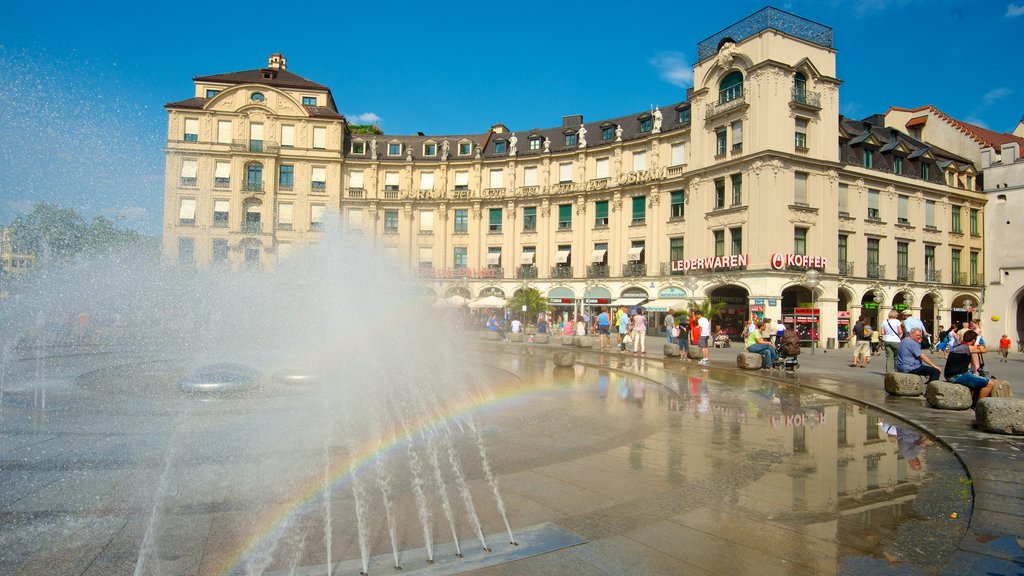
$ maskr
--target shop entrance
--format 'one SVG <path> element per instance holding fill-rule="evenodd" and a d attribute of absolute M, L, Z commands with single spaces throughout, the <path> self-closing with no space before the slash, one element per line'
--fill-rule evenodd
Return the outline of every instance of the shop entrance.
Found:
<path fill-rule="evenodd" d="M 974 311 L 977 304 L 976 298 L 972 295 L 961 295 L 954 298 L 951 307 L 951 322 L 959 329 L 963 322 L 969 322 L 973 316 Z"/>
<path fill-rule="evenodd" d="M 713 290 L 710 295 L 710 303 L 715 304 L 721 304 L 720 315 L 718 319 L 710 319 L 713 325 L 717 323 L 718 327 L 732 340 L 740 340 L 745 324 L 750 320 L 749 303 L 749 292 L 744 288 L 733 285 L 726 285 Z"/>
<path fill-rule="evenodd" d="M 802 340 L 808 343 L 814 340 L 819 330 L 820 311 L 812 309 L 812 297 L 810 289 L 804 286 L 791 286 L 782 291 L 782 304 L 783 322 L 788 328 L 796 331 Z"/>

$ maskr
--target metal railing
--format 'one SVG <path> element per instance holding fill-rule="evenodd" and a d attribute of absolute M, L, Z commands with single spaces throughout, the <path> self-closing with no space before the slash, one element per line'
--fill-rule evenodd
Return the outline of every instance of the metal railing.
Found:
<path fill-rule="evenodd" d="M 942 277 L 941 270 L 935 269 L 926 269 L 925 274 L 925 282 L 935 282 L 937 283 L 942 281 Z"/>
<path fill-rule="evenodd" d="M 724 39 L 738 43 L 767 29 L 774 29 L 790 36 L 832 49 L 833 37 L 831 28 L 773 7 L 766 7 L 697 43 L 697 61 L 701 62 L 716 55 Z"/>
<path fill-rule="evenodd" d="M 975 286 L 982 286 L 984 283 L 984 275 L 980 273 L 970 274 L 970 285 Z"/>
<path fill-rule="evenodd" d="M 875 264 L 869 263 L 867 266 L 867 278 L 885 278 L 886 272 L 886 266 L 883 264 Z"/>
<path fill-rule="evenodd" d="M 911 267 L 897 266 L 897 281 L 914 281 L 915 271 L 915 267 Z"/>
<path fill-rule="evenodd" d="M 262 181 L 246 181 L 243 186 L 243 191 L 252 192 L 263 192 L 263 185 Z"/>
<path fill-rule="evenodd" d="M 499 278 L 505 278 L 504 272 L 504 268 L 500 266 L 494 266 L 492 265 L 487 267 L 487 270 L 495 276 L 492 277 Z"/>
<path fill-rule="evenodd" d="M 841 261 L 838 265 L 838 271 L 840 275 L 847 276 L 854 276 L 854 261 Z"/>
<path fill-rule="evenodd" d="M 820 94 L 816 92 L 794 87 L 792 90 L 792 102 L 798 104 L 816 108 L 820 108 Z"/>
<path fill-rule="evenodd" d="M 731 88 L 721 92 L 718 100 L 708 103 L 706 109 L 706 116 L 709 118 L 722 114 L 742 106 L 745 104 L 745 98 L 747 91 L 742 88 Z"/>
<path fill-rule="evenodd" d="M 551 271 L 550 278 L 573 278 L 573 266 L 556 266 L 551 267 Z"/>
<path fill-rule="evenodd" d="M 517 278 L 522 279 L 533 279 L 537 278 L 538 274 L 537 267 L 534 265 L 520 265 L 517 271 Z"/>
<path fill-rule="evenodd" d="M 242 228 L 242 232 L 250 234 L 257 234 L 262 232 L 262 222 L 244 222 Z"/>
<path fill-rule="evenodd" d="M 266 140 L 259 140 L 237 139 L 232 141 L 230 147 L 232 151 L 243 152 L 261 153 L 266 154 L 278 154 L 280 147 L 277 142 Z"/>
<path fill-rule="evenodd" d="M 640 262 L 631 262 L 623 265 L 622 272 L 622 277 L 639 277 L 646 276 L 646 263 Z"/>
<path fill-rule="evenodd" d="M 587 278 L 609 278 L 609 269 L 608 265 L 602 264 L 594 264 L 587 267 Z"/>
<path fill-rule="evenodd" d="M 967 273 L 955 273 L 951 274 L 951 283 L 954 285 L 967 285 L 968 277 Z"/>

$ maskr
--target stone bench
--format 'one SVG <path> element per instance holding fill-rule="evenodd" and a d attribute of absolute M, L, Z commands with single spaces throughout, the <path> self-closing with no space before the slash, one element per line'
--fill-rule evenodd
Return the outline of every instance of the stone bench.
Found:
<path fill-rule="evenodd" d="M 569 367 L 574 365 L 575 361 L 575 353 L 570 351 L 556 351 L 553 355 L 553 362 L 558 367 Z"/>
<path fill-rule="evenodd" d="M 538 334 L 534 335 L 534 342 L 538 344 L 549 344 L 549 335 L 545 333 L 542 334 Z"/>
<path fill-rule="evenodd" d="M 896 396 L 919 396 L 924 393 L 927 377 L 914 374 L 910 374 L 897 372 L 890 372 L 885 375 L 884 382 L 884 389 L 888 394 Z"/>
<path fill-rule="evenodd" d="M 509 340 L 512 342 L 523 342 L 525 339 L 523 334 L 521 333 L 511 333 L 509 336 Z"/>
<path fill-rule="evenodd" d="M 494 331 L 487 331 L 483 333 L 483 340 L 489 340 L 496 341 L 501 339 L 499 333 Z"/>
<path fill-rule="evenodd" d="M 925 393 L 925 397 L 929 405 L 933 408 L 955 410 L 965 410 L 970 408 L 972 404 L 972 397 L 971 390 L 967 387 L 959 384 L 941 381 L 933 381 L 928 383 Z"/>
<path fill-rule="evenodd" d="M 979 400 L 975 408 L 975 417 L 978 427 L 984 431 L 994 433 L 1016 435 L 1024 435 L 1024 399 L 1007 397 L 990 397 Z"/>
<path fill-rule="evenodd" d="M 678 345 L 673 343 L 666 343 L 663 347 L 663 352 L 664 356 L 672 358 L 680 358 L 680 349 Z"/>
<path fill-rule="evenodd" d="M 699 360 L 703 357 L 699 347 L 697 345 L 691 344 L 687 350 L 687 358 L 694 360 Z"/>
<path fill-rule="evenodd" d="M 751 370 L 757 370 L 763 367 L 764 358 L 759 353 L 742 352 L 737 355 L 737 365 L 739 368 Z"/>
<path fill-rule="evenodd" d="M 561 345 L 566 346 L 575 346 L 575 336 L 561 336 Z"/>
<path fill-rule="evenodd" d="M 594 344 L 594 338 L 590 336 L 578 336 L 575 340 L 575 345 L 580 348 L 593 348 Z"/>

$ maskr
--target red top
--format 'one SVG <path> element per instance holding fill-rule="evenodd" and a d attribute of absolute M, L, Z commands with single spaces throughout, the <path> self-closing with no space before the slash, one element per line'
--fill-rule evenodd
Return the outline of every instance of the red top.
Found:
<path fill-rule="evenodd" d="M 1001 338 L 999 342 L 999 345 L 1001 349 L 1009 349 L 1011 344 L 1011 340 L 1008 338 Z"/>

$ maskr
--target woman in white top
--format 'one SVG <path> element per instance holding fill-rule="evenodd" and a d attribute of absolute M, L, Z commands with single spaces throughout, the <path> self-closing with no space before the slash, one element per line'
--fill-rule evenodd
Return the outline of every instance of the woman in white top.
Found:
<path fill-rule="evenodd" d="M 884 348 L 886 357 L 886 373 L 896 372 L 896 359 L 898 354 L 900 341 L 903 336 L 903 328 L 902 324 L 898 318 L 899 314 L 896 310 L 891 310 L 886 321 L 882 322 L 882 344 Z"/>

